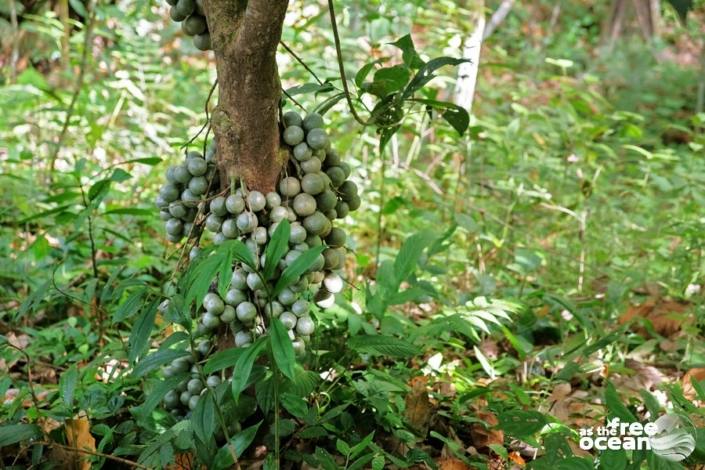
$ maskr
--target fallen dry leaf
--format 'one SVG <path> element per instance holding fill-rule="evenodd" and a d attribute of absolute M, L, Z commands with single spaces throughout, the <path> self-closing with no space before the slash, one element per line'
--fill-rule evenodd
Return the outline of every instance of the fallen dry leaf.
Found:
<path fill-rule="evenodd" d="M 498 418 L 492 412 L 481 410 L 476 412 L 476 417 L 484 422 L 488 426 L 478 423 L 473 423 L 470 427 L 470 433 L 474 446 L 478 448 L 486 448 L 493 444 L 503 445 L 504 441 L 504 435 L 502 430 L 487 429 L 498 424 Z"/>
<path fill-rule="evenodd" d="M 683 393 L 686 398 L 692 401 L 696 399 L 697 393 L 692 383 L 693 379 L 699 382 L 705 380 L 705 368 L 695 368 L 690 370 L 684 375 L 682 379 L 682 383 Z"/>
<path fill-rule="evenodd" d="M 526 462 L 522 456 L 517 451 L 513 451 L 508 454 L 509 460 L 510 460 L 516 464 L 522 466 L 526 465 Z"/>
<path fill-rule="evenodd" d="M 427 378 L 419 376 L 412 379 L 410 383 L 411 388 L 411 392 L 406 396 L 405 401 L 406 406 L 405 411 L 405 418 L 412 429 L 425 436 L 428 430 L 433 410 L 433 406 L 429 398 L 427 388 Z"/>
<path fill-rule="evenodd" d="M 687 314 L 690 304 L 670 300 L 666 300 L 655 298 L 651 298 L 641 304 L 634 306 L 630 306 L 625 313 L 620 316 L 619 320 L 619 324 L 623 324 L 628 323 L 639 318 L 644 318 L 650 321 L 655 331 L 662 336 L 670 337 L 681 331 L 682 326 L 692 321 L 692 315 Z M 638 327 L 634 330 L 644 335 L 646 331 L 643 327 Z"/>
<path fill-rule="evenodd" d="M 442 458 L 437 461 L 438 466 L 439 470 L 470 470 L 470 468 L 462 461 L 456 458 L 450 457 L 445 457 L 447 458 Z"/>
<path fill-rule="evenodd" d="M 65 425 L 67 442 L 68 446 L 92 452 L 96 452 L 95 439 L 90 433 L 90 424 L 86 416 L 80 416 L 73 419 L 67 419 Z M 78 452 L 74 452 L 75 463 L 74 468 L 82 470 L 91 470 L 91 465 L 90 456 Z"/>

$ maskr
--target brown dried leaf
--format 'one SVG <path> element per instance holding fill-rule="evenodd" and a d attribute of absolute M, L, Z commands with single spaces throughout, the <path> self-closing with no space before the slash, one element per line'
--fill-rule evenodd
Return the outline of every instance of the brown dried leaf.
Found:
<path fill-rule="evenodd" d="M 682 383 L 683 393 L 686 398 L 692 401 L 698 396 L 695 389 L 693 386 L 692 381 L 695 380 L 699 382 L 705 380 L 705 368 L 695 368 L 690 370 L 684 375 L 682 379 Z"/>
<path fill-rule="evenodd" d="M 473 423 L 470 427 L 470 433 L 474 446 L 478 448 L 486 448 L 493 444 L 503 445 L 504 441 L 504 435 L 502 430 L 487 429 L 489 428 L 498 425 L 499 422 L 497 417 L 492 412 L 486 411 L 478 411 L 475 416 L 484 422 L 488 426 L 478 423 Z"/>
<path fill-rule="evenodd" d="M 526 465 L 526 462 L 522 456 L 517 451 L 513 451 L 508 454 L 509 460 L 522 467 Z"/>
<path fill-rule="evenodd" d="M 71 447 L 92 452 L 96 452 L 95 439 L 90 433 L 90 424 L 86 416 L 80 416 L 73 419 L 67 419 L 65 424 L 66 432 L 67 444 Z M 91 470 L 91 465 L 90 456 L 78 452 L 74 452 L 74 468 L 82 470 Z"/>
<path fill-rule="evenodd" d="M 427 378 L 419 376 L 412 379 L 410 383 L 411 388 L 411 392 L 406 396 L 405 401 L 406 406 L 405 411 L 405 417 L 410 427 L 423 435 L 427 433 L 433 410 L 433 406 L 429 398 L 427 388 Z"/>
<path fill-rule="evenodd" d="M 464 462 L 456 458 L 450 457 L 445 457 L 447 458 L 442 458 L 437 461 L 438 466 L 439 470 L 472 470 Z"/>
<path fill-rule="evenodd" d="M 678 302 L 671 300 L 664 300 L 656 298 L 650 298 L 642 304 L 635 306 L 630 306 L 624 314 L 618 320 L 620 324 L 624 324 L 640 318 L 645 318 L 651 322 L 656 332 L 663 336 L 670 337 L 681 331 L 682 326 L 692 321 L 692 317 L 687 314 L 690 304 Z M 637 327 L 635 330 L 641 334 L 646 333 L 643 328 Z"/>

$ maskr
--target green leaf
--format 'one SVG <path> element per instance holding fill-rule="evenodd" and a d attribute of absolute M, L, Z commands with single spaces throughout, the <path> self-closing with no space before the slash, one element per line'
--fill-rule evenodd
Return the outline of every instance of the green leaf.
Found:
<path fill-rule="evenodd" d="M 688 12 L 694 9 L 694 4 L 693 0 L 667 0 L 672 6 L 678 14 L 681 20 L 684 22 L 686 21 Z"/>
<path fill-rule="evenodd" d="M 139 361 L 133 370 L 132 375 L 135 377 L 141 377 L 163 365 L 171 362 L 178 358 L 188 356 L 190 352 L 183 350 L 167 349 L 163 349 L 148 355 Z"/>
<path fill-rule="evenodd" d="M 163 380 L 156 381 L 156 386 L 150 389 L 148 393 L 145 394 L 146 400 L 140 405 L 131 409 L 136 416 L 146 418 L 158 406 L 165 395 L 171 390 L 175 389 L 185 380 L 191 376 L 188 372 L 182 373 Z"/>
<path fill-rule="evenodd" d="M 195 301 L 200 302 L 204 297 L 208 291 L 213 280 L 221 267 L 220 258 L 215 254 L 196 260 L 189 268 L 183 280 L 185 289 L 185 307 L 187 308 Z"/>
<path fill-rule="evenodd" d="M 411 35 L 407 34 L 391 44 L 402 50 L 402 58 L 407 67 L 413 69 L 417 69 L 423 66 L 425 63 L 418 54 L 415 48 Z"/>
<path fill-rule="evenodd" d="M 435 77 L 434 72 L 438 69 L 449 64 L 455 66 L 465 62 L 469 62 L 469 59 L 460 59 L 448 57 L 440 57 L 431 60 L 422 66 L 403 92 L 403 100 L 411 97 L 414 93 L 422 88 Z"/>
<path fill-rule="evenodd" d="M 255 396 L 258 404 L 263 413 L 268 414 L 273 407 L 274 397 L 274 384 L 272 378 L 270 377 L 264 380 L 258 381 L 255 385 Z"/>
<path fill-rule="evenodd" d="M 0 448 L 14 444 L 23 441 L 41 436 L 41 430 L 37 425 L 31 424 L 14 424 L 10 425 L 6 425 L 0 426 Z"/>
<path fill-rule="evenodd" d="M 110 180 L 114 182 L 122 182 L 132 178 L 132 175 L 124 170 L 118 168 L 116 169 L 115 169 L 111 175 Z"/>
<path fill-rule="evenodd" d="M 144 351 L 147 347 L 157 312 L 158 302 L 155 300 L 144 309 L 133 326 L 132 331 L 128 340 L 128 357 L 130 362 L 134 362 Z"/>
<path fill-rule="evenodd" d="M 230 367 L 234 367 L 241 355 L 244 353 L 245 349 L 241 348 L 231 348 L 217 352 L 209 358 L 204 367 L 204 374 L 210 374 Z"/>
<path fill-rule="evenodd" d="M 260 422 L 243 430 L 231 438 L 230 443 L 223 446 L 216 455 L 214 463 L 214 468 L 219 469 L 223 469 L 230 468 L 234 463 L 232 455 L 233 451 L 238 459 L 247 449 L 253 441 L 262 422 Z"/>
<path fill-rule="evenodd" d="M 344 441 L 342 439 L 338 438 L 336 441 L 336 449 L 342 455 L 347 457 L 350 452 L 350 448 L 348 444 Z"/>
<path fill-rule="evenodd" d="M 265 347 L 267 337 L 262 336 L 244 350 L 238 359 L 235 365 L 231 386 L 233 397 L 237 401 L 241 393 L 246 387 L 255 361 Z"/>
<path fill-rule="evenodd" d="M 147 292 L 147 287 L 141 287 L 128 296 L 120 305 L 117 310 L 113 315 L 112 323 L 116 323 L 121 322 L 137 313 Z"/>
<path fill-rule="evenodd" d="M 295 283 L 300 277 L 304 273 L 314 264 L 318 256 L 322 253 L 325 248 L 325 245 L 319 245 L 311 248 L 304 252 L 289 265 L 286 268 L 275 285 L 272 295 L 275 296 L 279 294 L 283 289 Z"/>
<path fill-rule="evenodd" d="M 540 412 L 534 411 L 511 410 L 499 414 L 499 427 L 511 436 L 522 439 L 530 437 L 541 430 L 547 421 L 544 415 Z"/>
<path fill-rule="evenodd" d="M 287 330 L 278 318 L 273 318 L 270 325 L 270 339 L 273 356 L 276 364 L 284 375 L 292 381 L 295 377 L 295 369 L 296 361 L 291 339 L 289 338 Z"/>
<path fill-rule="evenodd" d="M 434 235 L 429 232 L 419 232 L 409 237 L 403 244 L 396 257 L 394 264 L 394 273 L 397 287 L 413 273 L 424 250 L 434 239 Z"/>
<path fill-rule="evenodd" d="M 373 82 L 367 86 L 367 92 L 382 98 L 401 90 L 408 83 L 410 76 L 410 71 L 406 66 L 402 65 L 391 66 L 379 69 L 375 72 Z"/>
<path fill-rule="evenodd" d="M 289 221 L 287 219 L 283 219 L 278 225 L 266 247 L 265 254 L 264 279 L 269 280 L 272 278 L 281 259 L 288 250 L 291 229 Z"/>
<path fill-rule="evenodd" d="M 374 437 L 375 431 L 373 431 L 350 449 L 350 458 L 353 459 L 362 452 L 369 446 L 372 441 Z"/>
<path fill-rule="evenodd" d="M 392 336 L 380 335 L 362 335 L 350 338 L 347 343 L 348 347 L 355 350 L 360 353 L 365 353 L 373 355 L 379 355 L 395 357 L 410 357 L 421 353 L 420 349 L 408 342 Z"/>
<path fill-rule="evenodd" d="M 109 189 L 111 183 L 111 179 L 103 179 L 98 181 L 90 187 L 88 194 L 88 198 L 91 202 L 105 195 Z"/>
<path fill-rule="evenodd" d="M 354 79 L 355 85 L 359 88 L 361 88 L 367 76 L 374 67 L 374 66 L 382 61 L 376 60 L 366 64 L 358 70 L 356 74 Z"/>
<path fill-rule="evenodd" d="M 302 397 L 289 393 L 284 393 L 281 397 L 281 403 L 284 408 L 291 414 L 296 417 L 302 419 L 308 414 L 308 409 L 306 401 Z"/>
<path fill-rule="evenodd" d="M 207 442 L 213 435 L 217 425 L 216 418 L 215 402 L 211 390 L 207 389 L 207 391 L 200 397 L 191 417 L 192 427 L 197 437 L 203 442 Z"/>
<path fill-rule="evenodd" d="M 59 386 L 60 395 L 65 406 L 70 409 L 73 405 L 75 391 L 78 384 L 79 375 L 77 367 L 75 365 L 71 365 L 66 371 L 61 374 Z"/>
<path fill-rule="evenodd" d="M 138 208 L 130 207 L 125 208 L 118 208 L 107 210 L 102 214 L 107 215 L 133 215 L 138 216 L 151 217 L 154 213 L 153 209 Z"/>
<path fill-rule="evenodd" d="M 608 382 L 605 392 L 605 404 L 611 416 L 619 417 L 621 421 L 630 423 L 638 421 L 632 413 L 622 402 L 614 386 L 611 382 Z"/>

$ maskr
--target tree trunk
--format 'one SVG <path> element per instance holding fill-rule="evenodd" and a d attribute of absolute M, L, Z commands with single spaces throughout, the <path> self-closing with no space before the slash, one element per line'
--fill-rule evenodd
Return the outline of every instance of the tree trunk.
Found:
<path fill-rule="evenodd" d="M 211 124 L 217 140 L 218 161 L 221 177 L 221 186 L 225 187 L 231 178 L 242 178 L 249 189 L 267 192 L 274 190 L 278 176 L 286 158 L 286 152 L 280 152 L 278 114 L 281 88 L 276 61 L 276 52 L 281 36 L 288 0 L 205 0 L 204 5 L 213 49 L 215 53 L 219 90 L 219 102 L 212 115 Z"/>

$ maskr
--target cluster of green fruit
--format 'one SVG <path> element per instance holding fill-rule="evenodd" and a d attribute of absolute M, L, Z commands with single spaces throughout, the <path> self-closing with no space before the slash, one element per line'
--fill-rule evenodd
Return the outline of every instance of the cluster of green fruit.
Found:
<path fill-rule="evenodd" d="M 211 49 L 210 35 L 203 7 L 203 0 L 166 0 L 170 7 L 170 17 L 177 22 L 181 22 L 182 29 L 185 34 L 193 37 L 193 43 L 196 48 L 203 51 Z"/>
<path fill-rule="evenodd" d="M 259 336 L 265 334 L 269 319 L 278 318 L 287 330 L 296 354 L 303 355 L 315 329 L 315 322 L 311 315 L 312 305 L 327 309 L 335 303 L 334 295 L 343 289 L 344 282 L 340 272 L 344 266 L 346 234 L 344 230 L 333 226 L 333 220 L 343 218 L 361 205 L 356 185 L 348 179 L 351 170 L 331 147 L 320 115 L 313 113 L 303 118 L 295 112 L 287 112 L 283 117 L 282 140 L 290 151 L 290 157 L 275 190 L 266 194 L 235 185 L 228 196 L 211 197 L 202 222 L 206 230 L 212 233 L 215 245 L 230 239 L 241 240 L 252 254 L 255 267 L 237 261 L 232 272 L 229 289 L 224 297 L 213 291 L 206 294 L 197 321 L 196 336 L 198 340 L 196 356 L 205 358 L 216 338 L 229 331 L 235 347 L 247 347 Z M 289 224 L 289 244 L 272 277 L 274 283 L 295 260 L 310 248 L 323 245 L 323 251 L 303 275 L 273 298 L 268 298 L 268 287 L 260 269 L 265 266 L 265 249 L 276 229 L 286 219 Z M 194 368 L 194 376 L 182 383 L 178 390 L 165 396 L 165 405 L 176 414 L 193 409 L 206 385 L 221 383 L 221 377 L 209 377 L 205 385 Z M 185 359 L 178 359 L 164 369 L 165 375 L 186 371 L 193 364 Z M 197 257 L 199 248 L 195 247 L 191 253 L 191 258 Z"/>
<path fill-rule="evenodd" d="M 164 221 L 168 239 L 172 242 L 178 242 L 185 236 L 194 238 L 197 234 L 194 228 L 194 224 L 202 198 L 208 196 L 210 183 L 216 178 L 215 147 L 210 147 L 206 153 L 205 159 L 199 152 L 193 151 L 187 152 L 184 163 L 168 168 L 166 175 L 167 182 L 160 190 L 155 202 L 160 211 L 160 218 Z"/>

